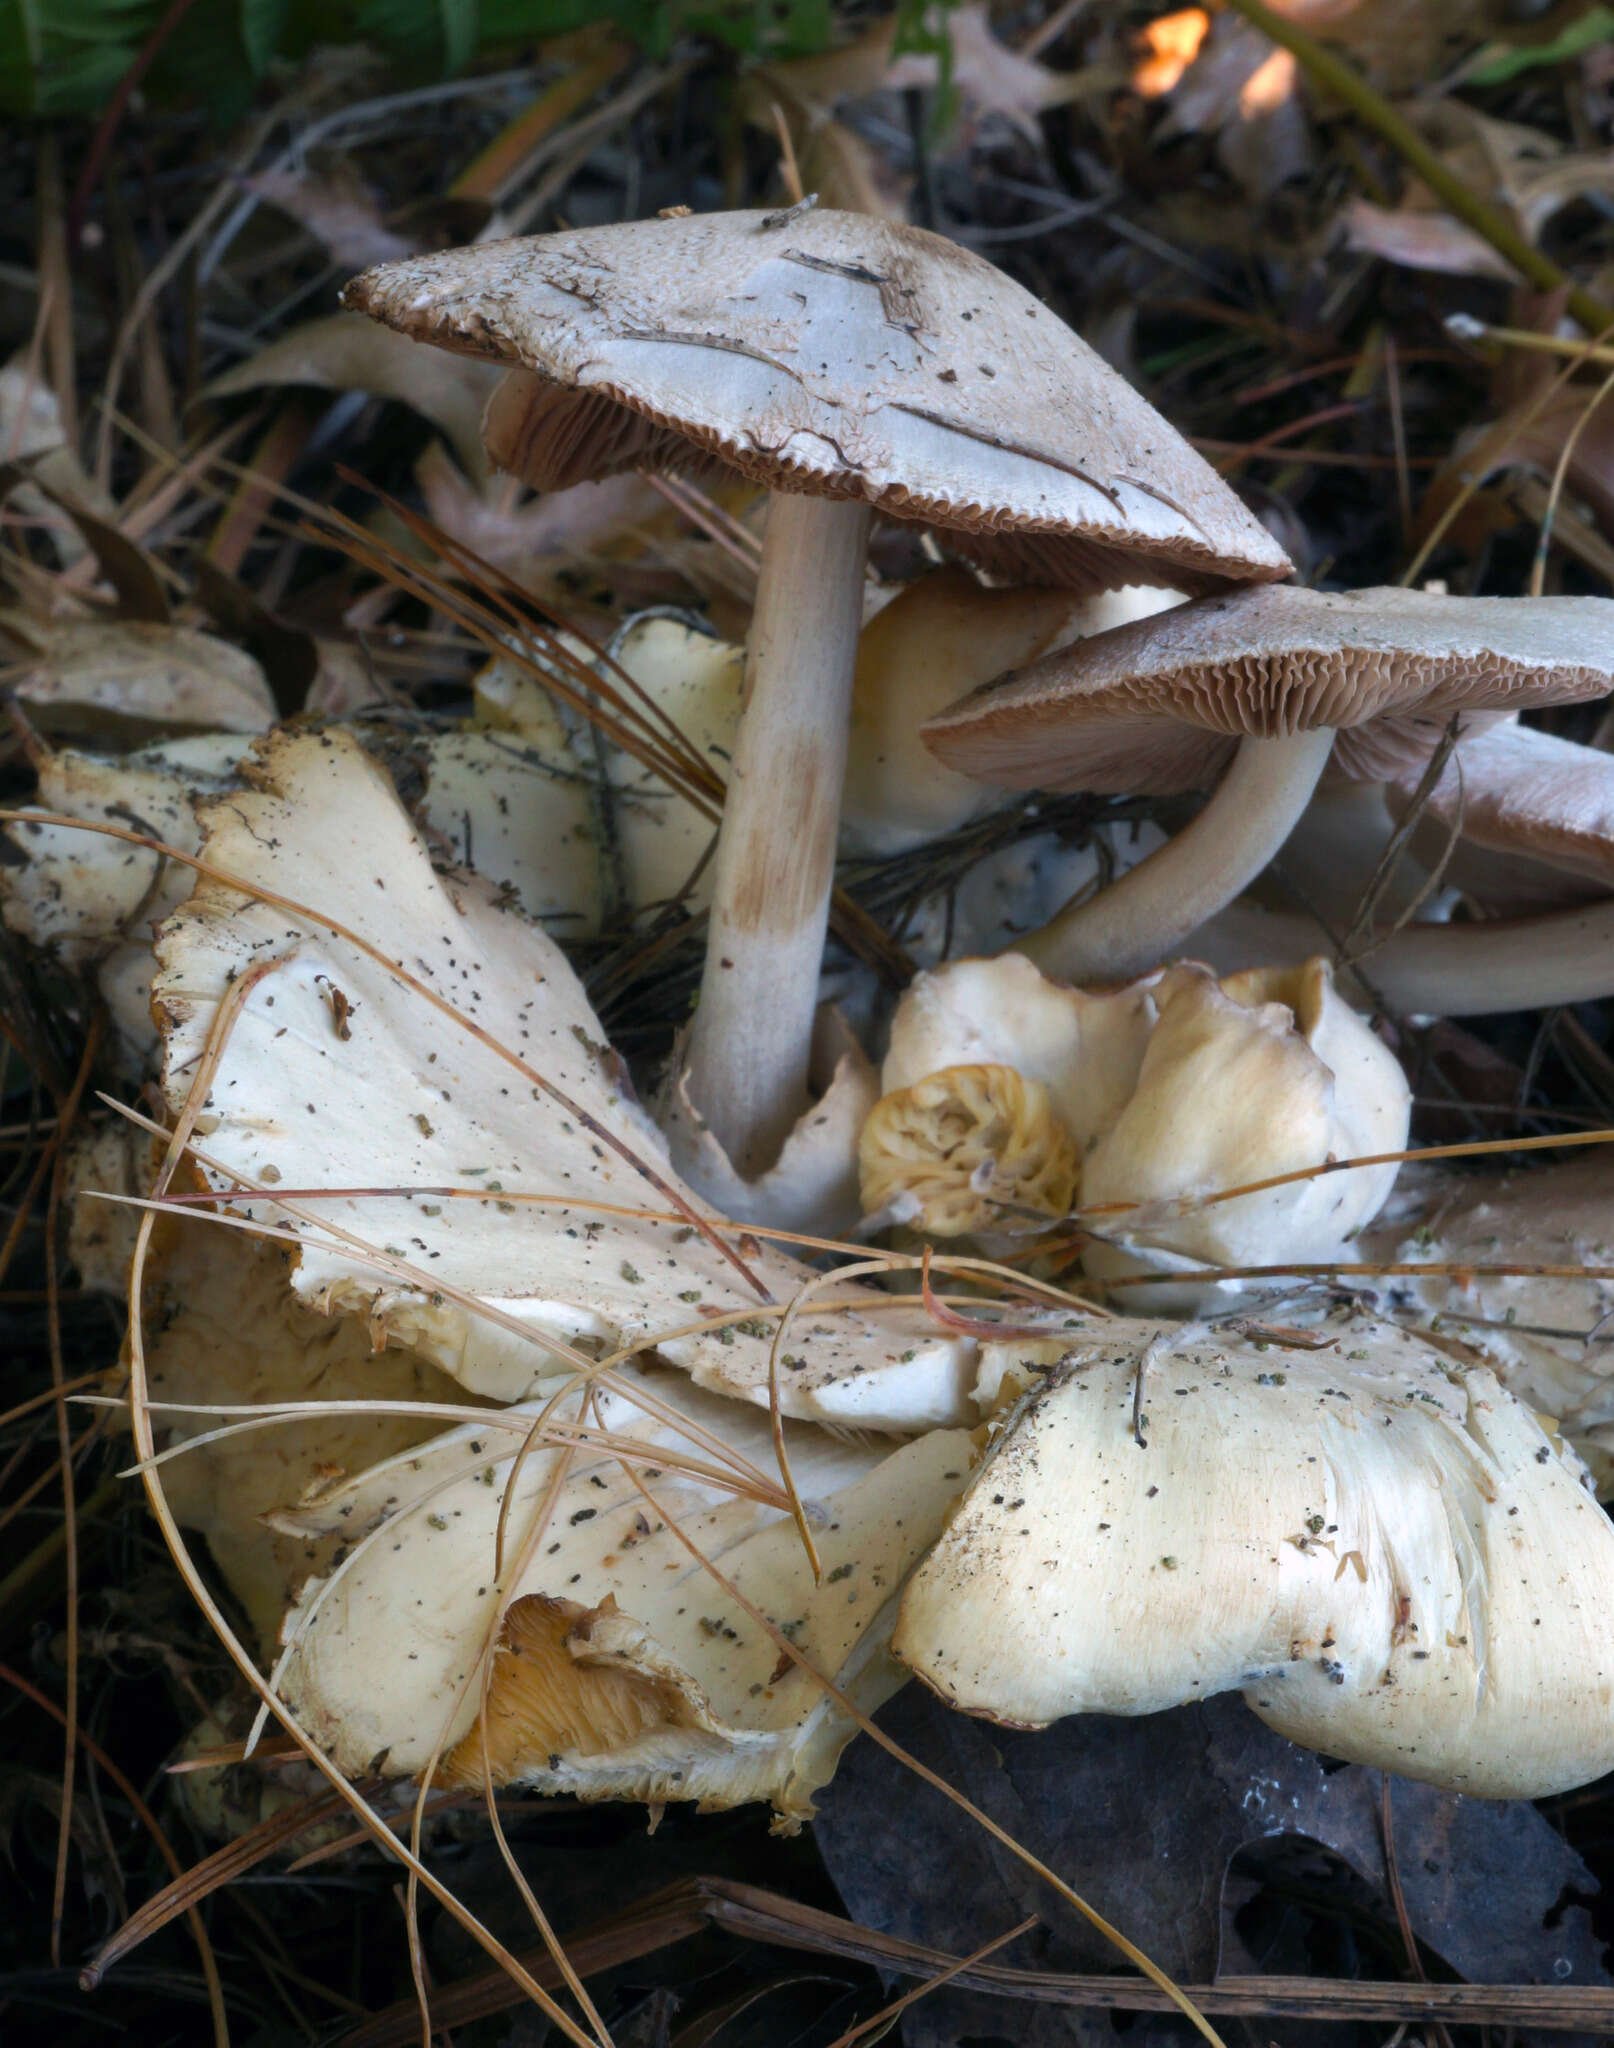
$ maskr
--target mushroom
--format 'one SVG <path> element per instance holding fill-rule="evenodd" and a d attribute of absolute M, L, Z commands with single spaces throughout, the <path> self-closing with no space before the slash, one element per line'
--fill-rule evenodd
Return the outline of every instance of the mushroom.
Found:
<path fill-rule="evenodd" d="M 1524 914 L 1606 896 L 1614 891 L 1614 755 L 1508 720 L 1460 742 L 1425 801 L 1411 841 L 1412 852 L 1433 866 L 1456 834 L 1444 879 L 1496 914 Z M 1423 769 L 1411 762 L 1388 785 L 1390 808 L 1398 818 L 1407 815 L 1423 777 Z"/>
<path fill-rule="evenodd" d="M 938 1236 L 1039 1232 L 1080 1205 L 1090 1221 L 1084 1268 L 1099 1281 L 1182 1274 L 1177 1284 L 1148 1292 L 1152 1302 L 1198 1306 L 1207 1294 L 1193 1269 L 1330 1258 L 1383 1204 L 1397 1175 L 1394 1163 L 1305 1178 L 1220 1201 L 1209 1197 L 1332 1160 L 1394 1153 L 1406 1144 L 1411 1094 L 1395 1057 L 1337 994 L 1327 962 L 1241 973 L 1217 982 L 1206 968 L 1184 962 L 1111 992 L 1089 993 L 1048 982 L 1026 958 L 1013 953 L 921 974 L 896 1010 L 880 1099 L 862 1129 L 860 1165 L 864 1212 Z"/>
<path fill-rule="evenodd" d="M 1593 598 L 1471 599 L 1394 588 L 1330 594 L 1286 585 L 1211 597 L 1081 643 L 987 688 L 929 723 L 925 739 L 947 765 L 1009 786 L 1167 793 L 1201 787 L 1226 764 L 1211 800 L 1187 828 L 1102 895 L 1057 917 L 1020 947 L 1044 966 L 1073 980 L 1115 979 L 1151 967 L 1239 893 L 1284 843 L 1332 754 L 1342 774 L 1379 779 L 1410 757 L 1422 759 L 1447 720 L 1599 696 L 1614 684 L 1614 601 Z"/>
<path fill-rule="evenodd" d="M 1339 1314 L 1301 1334 L 1120 1322 L 1064 1347 L 1009 1353 L 1008 1384 L 1029 1381 L 939 1540 L 905 1591 L 894 1642 L 897 1654 L 950 1704 L 1016 1727 L 1039 1727 L 1070 1713 L 1146 1714 L 1237 1688 L 1263 1721 L 1302 1744 L 1471 1794 L 1532 1798 L 1583 1784 L 1614 1767 L 1614 1529 L 1588 1491 L 1581 1462 L 1484 1368 L 1460 1369 L 1410 1333 L 1360 1314 Z"/>
<path fill-rule="evenodd" d="M 549 489 L 634 468 L 716 468 L 749 476 L 772 492 L 748 655 L 747 708 L 736 747 L 714 878 L 706 972 L 687 1051 L 690 1099 L 742 1178 L 767 1168 L 801 1114 L 832 874 L 870 513 L 950 530 L 958 549 L 994 571 L 1089 590 L 1151 578 L 1195 590 L 1286 572 L 1280 547 L 1149 406 L 1031 297 L 976 255 L 905 224 L 802 205 L 784 212 L 674 217 L 489 245 L 390 264 L 349 284 L 344 302 L 425 341 L 514 366 L 490 402 L 483 433 L 495 463 Z"/>
<path fill-rule="evenodd" d="M 327 1488 L 439 1433 L 440 1422 L 375 1406 L 355 1413 L 332 1404 L 396 1402 L 467 1405 L 465 1391 L 424 1357 L 396 1349 L 377 1352 L 362 1319 L 324 1317 L 297 1300 L 287 1284 L 287 1253 L 201 1221 L 165 1218 L 147 1270 L 144 1309 L 148 1339 L 148 1390 L 164 1450 L 190 1445 L 162 1468 L 167 1502 L 180 1524 L 204 1534 L 213 1558 L 263 1644 L 273 1646 L 288 1608 L 310 1574 L 329 1569 L 342 1536 L 276 1531 L 263 1518 L 319 1487 Z M 268 1408 L 281 1403 L 304 1403 L 312 1412 L 215 1438 L 234 1418 L 184 1411 L 194 1405 Z"/>
<path fill-rule="evenodd" d="M 799 1424 L 785 1426 L 788 1460 L 820 1558 L 817 1578 L 788 1509 L 744 1477 L 779 1472 L 766 1415 L 695 1389 L 680 1374 L 630 1370 L 591 1394 L 553 1381 L 537 1400 L 454 1430 L 271 1517 L 278 1529 L 345 1549 L 287 1617 L 279 1687 L 289 1707 L 345 1772 L 417 1776 L 440 1751 L 435 1784 L 482 1784 L 484 1738 L 490 1779 L 588 1799 L 698 1800 L 706 1810 L 769 1798 L 788 1827 L 798 1825 L 858 1724 L 782 1648 L 787 1642 L 870 1713 L 906 1679 L 886 1648 L 902 1580 L 935 1537 L 972 1461 L 969 1432 L 937 1429 L 898 1449 Z M 563 1437 L 516 1456 L 543 1409 Z M 486 1709 L 478 1715 L 481 1657 L 492 1647 Z"/>
<path fill-rule="evenodd" d="M 958 564 L 937 569 L 906 586 L 864 626 L 858 645 L 840 836 L 842 853 L 855 857 L 890 857 L 938 839 L 1006 801 L 1007 795 L 939 763 L 920 736 L 927 719 L 979 685 L 1060 646 L 1182 603 L 1179 593 L 1142 585 L 1083 598 L 1066 588 L 989 588 Z"/>
<path fill-rule="evenodd" d="M 1614 1284 L 1614 1184 L 1601 1146 L 1559 1165 L 1503 1172 L 1451 1172 L 1427 1165 L 1408 1175 L 1389 1206 L 1358 1241 L 1357 1257 L 1397 1265 L 1429 1263 L 1428 1275 L 1391 1275 L 1376 1285 L 1382 1310 L 1410 1324 L 1442 1351 L 1489 1366 L 1514 1396 L 1554 1420 L 1593 1473 L 1600 1495 L 1614 1493 Z M 1496 1266 L 1547 1268 L 1541 1272 L 1486 1272 Z"/>
<path fill-rule="evenodd" d="M 239 1207 L 296 1233 L 292 1292 L 319 1312 L 362 1318 L 375 1342 L 407 1346 L 476 1392 L 504 1402 L 525 1397 L 561 1355 L 654 1349 L 707 1387 L 767 1406 L 774 1377 L 784 1413 L 879 1429 L 909 1430 L 968 1419 L 974 1341 L 938 1332 L 917 1304 L 854 1282 L 827 1289 L 813 1268 L 740 1232 L 683 1186 L 558 945 L 474 876 L 437 873 L 386 777 L 348 734 L 279 731 L 242 768 L 250 788 L 203 807 L 204 854 L 213 867 L 283 901 L 257 902 L 209 874 L 163 928 L 152 1004 L 164 1031 L 164 1083 L 176 1112 L 186 1100 L 227 996 L 234 1004 L 197 1139 L 209 1186 L 239 1190 Z M 769 1375 L 780 1313 L 811 1281 L 820 1294 Z M 340 1190 L 285 1207 L 274 1188 Z"/>

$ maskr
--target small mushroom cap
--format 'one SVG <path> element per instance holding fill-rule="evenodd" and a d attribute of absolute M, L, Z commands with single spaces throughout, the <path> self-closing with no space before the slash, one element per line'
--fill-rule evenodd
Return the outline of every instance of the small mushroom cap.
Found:
<path fill-rule="evenodd" d="M 1614 891 L 1614 755 L 1511 721 L 1462 741 L 1427 800 L 1414 835 L 1413 851 L 1431 865 L 1440 859 L 1454 830 L 1461 834 L 1445 879 L 1479 900 L 1492 915 L 1521 914 Z M 1401 818 L 1411 808 L 1424 768 L 1410 763 L 1387 790 L 1391 813 Z"/>
<path fill-rule="evenodd" d="M 975 693 L 925 726 L 925 741 L 949 767 L 1001 786 L 1165 794 L 1214 783 L 1240 738 L 1274 738 L 1326 726 L 1341 730 L 1334 761 L 1347 776 L 1379 780 L 1410 759 L 1425 759 L 1448 720 L 1600 697 L 1614 687 L 1614 600 L 1588 597 L 1466 598 L 1390 587 L 1331 594 L 1294 586 L 1273 586 L 1208 597 L 1077 643 Z"/>
<path fill-rule="evenodd" d="M 953 531 L 961 553 L 1013 577 L 1094 590 L 1150 578 L 1191 590 L 1284 575 L 1290 567 L 1278 543 L 1162 418 L 1049 310 L 983 259 L 934 234 L 875 217 L 818 209 L 784 215 L 738 212 L 593 227 L 408 259 L 366 273 L 347 287 L 344 302 L 418 339 L 514 367 L 490 403 L 483 434 L 495 462 L 548 490 L 630 469 L 723 464 L 774 490 L 865 500 L 890 517 Z"/>

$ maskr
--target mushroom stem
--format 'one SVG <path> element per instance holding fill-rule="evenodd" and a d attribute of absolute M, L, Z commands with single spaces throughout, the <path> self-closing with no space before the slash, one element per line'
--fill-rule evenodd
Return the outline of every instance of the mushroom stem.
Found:
<path fill-rule="evenodd" d="M 1401 1013 L 1457 1017 L 1539 1009 L 1614 995 L 1614 897 L 1544 915 L 1469 923 L 1414 922 L 1364 953 L 1362 977 L 1343 964 L 1336 970 L 1341 987 L 1357 1004 L 1384 1004 Z M 1316 950 L 1321 927 L 1312 918 L 1294 913 L 1265 911 L 1245 902 L 1225 906 L 1188 940 L 1188 952 L 1223 972 L 1267 961 L 1286 961 Z"/>
<path fill-rule="evenodd" d="M 742 1175 L 753 1177 L 770 1165 L 807 1102 L 806 1076 L 834 867 L 870 517 L 865 503 L 776 494 L 771 498 L 748 650 L 745 709 L 736 742 L 716 858 L 706 961 L 687 1053 L 686 1089 L 694 1107 Z"/>
<path fill-rule="evenodd" d="M 1047 974 L 1070 982 L 1121 981 L 1145 971 L 1179 948 L 1180 942 L 1240 893 L 1282 846 L 1305 809 L 1332 748 L 1334 731 L 1321 727 L 1271 739 L 1245 738 L 1209 802 L 1186 828 L 1095 897 L 1069 905 L 1041 929 L 1015 944 Z"/>

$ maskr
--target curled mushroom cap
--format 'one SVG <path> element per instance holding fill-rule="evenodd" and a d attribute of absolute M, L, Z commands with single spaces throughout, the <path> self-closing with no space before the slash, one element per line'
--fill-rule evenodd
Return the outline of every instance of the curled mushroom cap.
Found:
<path fill-rule="evenodd" d="M 479 246 L 385 265 L 348 285 L 344 303 L 435 345 L 519 367 L 492 400 L 484 430 L 496 461 L 548 489 L 630 468 L 686 467 L 704 455 L 773 488 L 859 498 L 889 516 L 954 530 L 961 550 L 1001 573 L 1097 590 L 1137 579 L 1142 566 L 1183 589 L 1286 573 L 1279 545 L 1152 408 L 1042 305 L 985 260 L 934 234 L 883 219 L 820 208 L 648 220 Z"/>
<path fill-rule="evenodd" d="M 1185 962 L 1106 994 L 1064 988 L 1012 952 L 988 961 L 965 961 L 919 976 L 898 1006 L 881 1081 L 886 1091 L 864 1125 L 859 1156 L 865 1209 L 936 1235 L 1029 1230 L 1080 1203 L 1094 1234 L 1083 1256 L 1087 1272 L 1104 1281 L 1182 1274 L 1181 1299 L 1189 1306 L 1204 1292 L 1193 1267 L 1261 1265 L 1281 1257 L 1328 1259 L 1383 1205 L 1397 1174 L 1395 1164 L 1320 1174 L 1223 1200 L 1234 1189 L 1329 1162 L 1398 1151 L 1406 1143 L 1411 1093 L 1395 1057 L 1338 994 L 1326 961 L 1215 978 L 1206 968 Z"/>
<path fill-rule="evenodd" d="M 209 875 L 163 929 L 153 1001 L 164 1032 L 165 1084 L 175 1107 L 184 1102 L 227 993 L 256 970 L 214 1074 L 201 1140 L 213 1186 L 244 1182 L 252 1211 L 285 1222 L 274 1188 L 350 1191 L 312 1199 L 290 1280 L 297 1297 L 324 1313 L 362 1317 L 375 1340 L 412 1348 L 480 1394 L 515 1400 L 553 1369 L 556 1343 L 658 1350 L 707 1386 L 767 1405 L 770 1350 L 780 1311 L 815 1275 L 811 1268 L 737 1231 L 682 1183 L 559 946 L 474 877 L 437 873 L 384 773 L 345 734 L 279 732 L 242 769 L 251 786 L 204 809 L 205 855 L 223 873 L 321 911 L 418 979 L 419 988 L 313 918 L 257 901 Z M 832 1288 L 821 1310 L 803 1314 L 778 1376 L 784 1412 L 901 1431 L 966 1418 L 974 1344 L 938 1333 L 912 1303 L 856 1284 Z"/>
<path fill-rule="evenodd" d="M 870 1712 L 903 1682 L 887 1648 L 899 1588 L 967 1477 L 972 1443 L 965 1430 L 935 1430 L 896 1451 L 803 1425 L 787 1426 L 788 1459 L 823 1566 L 817 1582 L 792 1516 L 757 1486 L 779 1475 L 767 1418 L 749 1407 L 704 1395 L 675 1373 L 627 1370 L 583 1393 L 555 1381 L 540 1400 L 454 1431 L 271 1517 L 277 1527 L 322 1543 L 340 1535 L 347 1548 L 287 1618 L 281 1696 L 344 1770 L 363 1773 L 381 1753 L 387 1775 L 418 1774 L 441 1743 L 439 1782 L 482 1784 L 484 1735 L 492 1783 L 525 1783 L 585 1798 L 695 1799 L 712 1808 L 769 1798 L 788 1820 L 802 1817 L 857 1725 L 781 1648 L 782 1636 Z M 570 1446 L 522 1448 L 540 1415 L 581 1436 Z M 488 1643 L 495 1642 L 485 1716 L 476 1679 Z M 703 1558 L 770 1621 L 764 1628 L 706 1567 Z"/>
<path fill-rule="evenodd" d="M 1201 1327 L 1120 1323 L 1069 1350 L 1009 1417 L 944 1534 L 904 1594 L 896 1652 L 950 1703 L 1014 1726 L 1040 1726 L 1073 1712 L 1148 1713 L 1235 1688 L 1279 1732 L 1334 1755 L 1477 1794 L 1535 1797 L 1583 1783 L 1614 1767 L 1614 1530 L 1584 1485 L 1584 1468 L 1486 1369 L 1459 1370 L 1408 1333 L 1358 1316 L 1323 1325 L 1316 1352 Z M 1138 1372 L 1144 1371 L 1142 1446 L 1133 1435 Z"/>
<path fill-rule="evenodd" d="M 1025 944 L 1035 958 L 1073 978 L 1111 978 L 1148 967 L 1239 893 L 1283 844 L 1332 755 L 1344 772 L 1376 779 L 1427 755 L 1446 722 L 1602 695 L 1614 684 L 1614 602 L 1596 598 L 1468 599 L 1395 588 L 1332 594 L 1286 586 L 1213 596 L 1081 642 L 977 693 L 927 725 L 926 740 L 947 765 L 1007 786 L 1167 792 L 1205 786 L 1226 768 L 1209 804 L 1175 841 L 1091 904 L 1071 907 Z"/>

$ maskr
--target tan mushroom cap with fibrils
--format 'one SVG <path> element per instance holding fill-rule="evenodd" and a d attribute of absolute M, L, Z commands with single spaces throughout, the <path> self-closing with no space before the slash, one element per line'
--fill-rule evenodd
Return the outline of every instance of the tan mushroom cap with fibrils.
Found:
<path fill-rule="evenodd" d="M 489 405 L 483 433 L 496 463 L 547 489 L 631 469 L 728 467 L 776 490 L 867 501 L 886 516 L 952 531 L 961 553 L 1016 578 L 1090 589 L 1151 579 L 1194 591 L 1287 574 L 1282 548 L 1160 415 L 1050 311 L 982 258 L 930 232 L 872 217 L 815 209 L 657 219 L 490 244 L 386 264 L 349 284 L 344 302 L 422 341 L 513 366 Z"/>
<path fill-rule="evenodd" d="M 1000 786 L 1164 794 L 1214 783 L 1241 738 L 1277 738 L 1318 727 L 1339 729 L 1333 764 L 1348 776 L 1375 781 L 1427 756 L 1453 714 L 1462 714 L 1465 730 L 1505 712 L 1601 696 L 1614 686 L 1614 601 L 1594 597 L 1462 598 L 1392 587 L 1330 594 L 1294 586 L 1271 586 L 1208 597 L 1074 644 L 977 692 L 926 724 L 925 743 L 949 766 Z"/>

